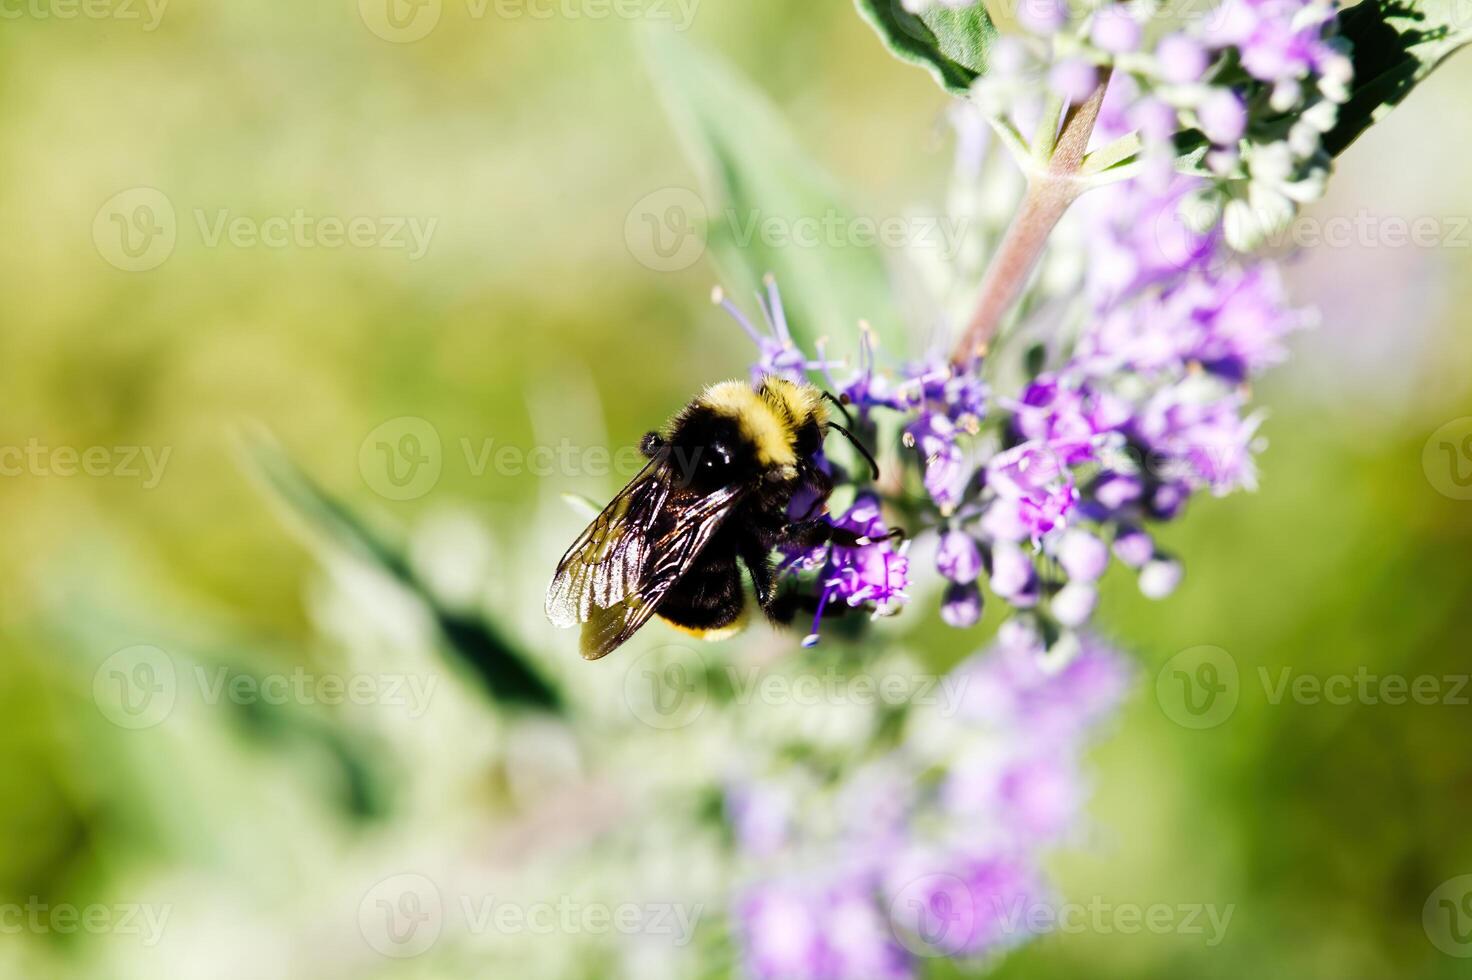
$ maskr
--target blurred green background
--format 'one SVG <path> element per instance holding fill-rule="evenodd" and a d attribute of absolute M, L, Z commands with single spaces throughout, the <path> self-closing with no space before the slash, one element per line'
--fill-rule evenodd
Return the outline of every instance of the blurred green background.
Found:
<path fill-rule="evenodd" d="M 407 44 L 374 33 L 372 4 L 171 2 L 151 31 L 148 7 L 114 5 L 111 16 L 60 18 L 61 2 L 39 0 L 1 21 L 1 447 L 108 448 L 106 473 L 65 475 L 29 464 L 0 478 L 0 663 L 0 903 L 171 901 L 185 908 L 155 950 L 132 950 L 129 937 L 25 931 L 0 935 L 0 973 L 16 976 L 417 976 L 412 961 L 311 959 L 314 917 L 352 922 L 356 907 L 298 908 L 303 882 L 349 849 L 303 793 L 324 791 L 338 736 L 261 736 L 249 719 L 201 720 L 181 736 L 111 726 L 93 701 L 94 671 L 113 652 L 141 643 L 280 670 L 332 661 L 313 596 L 320 565 L 239 463 L 238 432 L 264 426 L 325 488 L 389 525 L 437 525 L 450 539 L 467 516 L 489 529 L 485 547 L 464 558 L 526 625 L 570 521 L 531 548 L 524 533 L 564 491 L 606 496 L 612 481 L 588 474 L 478 473 L 462 449 L 576 443 L 628 446 L 707 382 L 745 371 L 747 342 L 707 304 L 715 274 L 707 263 L 663 274 L 640 262 L 624 233 L 634 204 L 661 188 L 697 186 L 644 71 L 627 18 L 498 16 L 449 0 L 429 35 Z M 1233 905 L 1226 939 L 1108 930 L 1046 936 L 1003 962 L 1000 977 L 1467 977 L 1468 963 L 1439 951 L 1423 923 L 1423 905 L 1442 882 L 1472 872 L 1472 707 L 1462 704 L 1273 703 L 1259 673 L 1467 676 L 1472 579 L 1472 504 L 1423 449 L 1439 428 L 1471 414 L 1472 191 L 1462 164 L 1472 151 L 1472 60 L 1456 59 L 1348 153 L 1315 217 L 1437 218 L 1436 248 L 1372 240 L 1306 249 L 1289 263 L 1296 297 L 1323 306 L 1324 321 L 1257 395 L 1270 411 L 1260 493 L 1199 502 L 1165 540 L 1188 564 L 1186 583 L 1169 602 L 1147 603 L 1125 577 L 1110 582 L 1100 620 L 1141 662 L 1141 682 L 1119 729 L 1097 753 L 1090 841 L 1056 863 L 1064 892 L 1083 902 Z M 738 65 L 783 110 L 803 144 L 875 215 L 938 198 L 949 163 L 941 94 L 924 74 L 892 61 L 847 4 L 701 0 L 688 36 Z M 210 244 L 206 228 L 224 212 L 256 222 L 300 211 L 316 217 L 435 220 L 428 249 Z M 1227 650 L 1240 671 L 1240 703 L 1225 723 L 1199 732 L 1176 725 L 1155 698 L 1155 672 L 1177 652 L 1205 644 Z M 359 458 L 370 432 L 404 417 L 426 420 L 443 444 L 438 483 L 412 500 L 386 499 Z M 119 268 L 107 239 L 109 200 L 139 186 L 161 191 L 176 213 L 177 241 L 164 262 L 141 272 Z M 915 615 L 915 646 L 948 665 L 979 643 Z M 120 447 L 145 447 L 164 463 L 156 481 L 128 474 Z M 451 824 L 481 799 L 429 795 Z M 573 640 L 538 652 L 571 668 Z M 442 760 L 463 751 L 453 736 L 423 757 Z M 365 809 L 376 791 L 345 781 Z"/>

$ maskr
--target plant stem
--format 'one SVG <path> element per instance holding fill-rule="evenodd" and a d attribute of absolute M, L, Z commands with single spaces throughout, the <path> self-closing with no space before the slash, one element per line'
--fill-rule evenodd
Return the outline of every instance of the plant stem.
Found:
<path fill-rule="evenodd" d="M 1046 163 L 1029 173 L 1026 193 L 985 274 L 970 321 L 951 358 L 954 368 L 965 369 L 984 353 L 1005 317 L 1022 293 L 1038 263 L 1049 236 L 1072 202 L 1086 189 L 1077 179 L 1110 77 L 1109 69 L 1105 69 L 1089 98 L 1069 108 L 1057 140 Z"/>

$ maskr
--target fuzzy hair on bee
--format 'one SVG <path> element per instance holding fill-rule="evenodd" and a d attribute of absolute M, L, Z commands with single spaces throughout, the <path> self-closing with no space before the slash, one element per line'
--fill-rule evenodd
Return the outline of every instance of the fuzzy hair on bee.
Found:
<path fill-rule="evenodd" d="M 839 401 L 812 385 L 769 375 L 755 384 L 733 380 L 710 386 L 659 430 L 644 436 L 640 449 L 649 462 L 577 538 L 558 564 L 546 597 L 546 614 L 556 627 L 582 626 L 581 649 L 586 659 L 599 659 L 616 649 L 656 615 L 678 630 L 711 641 L 737 633 L 748 620 L 742 568 L 746 569 L 757 604 L 771 616 L 777 599 L 772 552 L 783 544 L 813 547 L 841 534 L 822 518 L 834 484 L 820 463 L 825 435 L 832 429 L 844 433 L 873 466 L 871 454 L 829 416 L 827 403 Z"/>

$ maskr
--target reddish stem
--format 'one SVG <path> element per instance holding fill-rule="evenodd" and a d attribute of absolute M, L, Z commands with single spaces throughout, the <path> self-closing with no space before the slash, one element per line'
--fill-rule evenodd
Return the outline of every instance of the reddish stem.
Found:
<path fill-rule="evenodd" d="M 1021 295 L 1039 261 L 1051 232 L 1083 189 L 1075 179 L 1088 146 L 1110 76 L 1106 68 L 1092 94 L 1083 102 L 1072 106 L 1064 118 L 1055 149 L 1045 168 L 1029 176 L 1027 191 L 984 276 L 978 299 L 967 327 L 951 358 L 956 369 L 966 369 L 985 353 L 1005 317 Z"/>

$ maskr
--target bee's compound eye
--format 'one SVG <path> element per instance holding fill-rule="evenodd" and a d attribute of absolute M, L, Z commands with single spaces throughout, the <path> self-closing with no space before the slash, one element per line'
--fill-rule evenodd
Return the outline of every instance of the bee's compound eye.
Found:
<path fill-rule="evenodd" d="M 704 468 L 709 471 L 717 471 L 725 469 L 731 465 L 732 457 L 730 450 L 724 443 L 715 442 L 708 446 L 704 457 L 703 464 Z"/>

